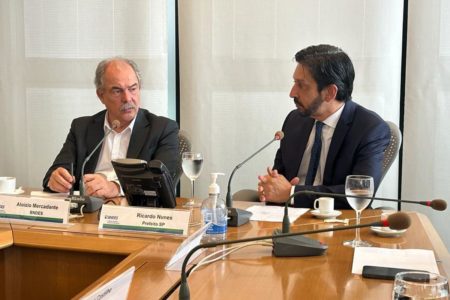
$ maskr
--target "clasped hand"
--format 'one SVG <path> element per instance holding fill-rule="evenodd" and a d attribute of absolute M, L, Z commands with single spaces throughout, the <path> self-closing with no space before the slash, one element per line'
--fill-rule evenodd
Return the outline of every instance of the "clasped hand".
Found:
<path fill-rule="evenodd" d="M 273 170 L 270 166 L 267 169 L 267 175 L 258 175 L 258 192 L 260 201 L 264 202 L 269 201 L 271 202 L 282 203 L 288 199 L 290 195 L 292 186 L 299 184 L 299 179 L 297 176 L 290 181 L 288 181 L 283 175 L 279 174 L 277 170 Z"/>

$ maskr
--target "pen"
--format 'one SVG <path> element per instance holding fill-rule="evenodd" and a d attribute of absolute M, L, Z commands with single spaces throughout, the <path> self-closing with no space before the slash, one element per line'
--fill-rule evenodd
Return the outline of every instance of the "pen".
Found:
<path fill-rule="evenodd" d="M 71 162 L 70 165 L 70 173 L 73 179 L 73 176 L 74 178 L 73 162 Z M 71 187 L 69 195 L 73 195 L 74 191 L 74 182 L 72 182 L 72 189 Z"/>

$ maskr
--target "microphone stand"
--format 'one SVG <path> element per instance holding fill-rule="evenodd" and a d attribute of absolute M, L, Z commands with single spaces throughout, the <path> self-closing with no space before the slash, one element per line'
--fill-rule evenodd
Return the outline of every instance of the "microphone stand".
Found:
<path fill-rule="evenodd" d="M 98 197 L 90 196 L 85 195 L 84 181 L 83 181 L 85 165 L 101 145 L 109 134 L 120 125 L 119 121 L 114 120 L 111 127 L 106 133 L 101 140 L 86 158 L 83 162 L 81 170 L 81 175 L 79 181 L 79 188 L 80 194 L 79 196 L 75 195 L 70 195 L 65 199 L 73 203 L 78 203 L 77 207 L 71 210 L 71 212 L 80 212 L 83 207 L 85 212 L 93 212 L 99 210 L 103 204 L 103 199 Z"/>
<path fill-rule="evenodd" d="M 102 139 L 96 146 L 92 151 L 85 159 L 83 162 L 81 170 L 81 177 L 79 181 L 79 187 L 80 195 L 84 196 L 85 194 L 84 183 L 83 179 L 84 175 L 84 171 L 86 163 L 87 163 L 96 151 L 103 143 L 106 138 L 116 127 L 113 126 L 113 128 L 110 128 L 106 133 Z"/>
<path fill-rule="evenodd" d="M 344 226 L 323 229 L 304 231 L 300 232 L 286 233 L 275 235 L 264 236 L 248 238 L 236 240 L 229 240 L 200 244 L 190 250 L 186 256 L 182 264 L 180 285 L 179 292 L 179 299 L 186 300 L 190 299 L 190 293 L 187 281 L 187 275 L 186 270 L 188 262 L 193 254 L 200 249 L 205 248 L 212 248 L 217 246 L 249 242 L 272 239 L 272 240 L 315 233 L 320 233 L 332 231 L 337 231 L 360 228 L 375 226 L 384 226 L 389 225 L 390 220 L 396 220 L 395 229 L 407 229 L 410 225 L 410 219 L 408 214 L 399 212 L 401 213 L 396 213 L 389 216 L 387 221 L 383 221 L 364 224 Z"/>
<path fill-rule="evenodd" d="M 251 159 L 258 154 L 267 147 L 273 142 L 277 140 L 277 139 L 275 136 L 273 139 L 263 146 L 257 151 L 249 157 L 235 167 L 232 172 L 229 179 L 228 183 L 226 199 L 226 203 L 227 207 L 232 207 L 231 190 L 231 181 L 236 171 L 240 168 L 247 162 Z"/>
<path fill-rule="evenodd" d="M 305 194 L 308 195 L 326 196 L 331 197 L 336 197 L 341 198 L 346 197 L 362 199 L 368 198 L 364 196 L 339 194 L 335 193 L 319 192 L 306 190 L 302 190 L 292 194 L 285 203 L 284 215 L 283 219 L 282 228 L 282 233 L 289 233 L 290 224 L 288 214 L 288 207 L 291 199 L 299 195 Z M 402 202 L 422 205 L 431 207 L 436 210 L 442 211 L 446 209 L 447 205 L 446 201 L 439 199 L 435 199 L 431 201 L 422 201 L 402 200 L 386 198 L 372 196 L 370 201 L 376 200 L 396 202 Z"/>
<path fill-rule="evenodd" d="M 300 252 L 304 250 L 305 246 L 314 247 L 314 240 L 309 241 L 300 236 L 286 240 L 281 240 L 276 244 L 274 240 L 274 252 L 280 256 L 298 256 L 299 251 Z M 282 224 L 282 234 L 289 233 L 290 229 L 290 223 L 288 213 L 288 207 L 291 199 L 296 196 L 304 194 L 309 195 L 313 195 L 333 197 L 339 197 L 337 198 L 347 197 L 361 199 L 365 199 L 368 197 L 355 195 L 348 195 L 333 193 L 319 192 L 306 190 L 302 190 L 292 194 L 285 202 L 284 213 Z M 446 209 L 447 203 L 441 199 L 435 199 L 431 201 L 421 201 L 401 200 L 386 198 L 372 196 L 371 201 L 376 200 L 411 203 L 423 205 L 432 207 L 433 209 L 442 211 Z M 273 234 L 277 234 L 280 230 L 276 230 Z"/>
<path fill-rule="evenodd" d="M 251 159 L 258 154 L 272 143 L 277 140 L 281 140 L 284 134 L 281 132 L 276 132 L 275 137 L 270 141 L 259 149 L 249 157 L 235 167 L 232 172 L 229 178 L 228 182 L 226 198 L 226 205 L 228 209 L 228 226 L 237 227 L 242 225 L 248 223 L 252 213 L 248 211 L 241 209 L 233 208 L 232 200 L 231 195 L 231 182 L 235 172 Z"/>
<path fill-rule="evenodd" d="M 430 207 L 434 209 L 439 211 L 443 211 L 447 209 L 447 204 L 445 200 L 440 199 L 436 199 L 429 201 L 416 201 L 399 199 L 395 199 L 379 197 L 371 196 L 371 203 L 373 200 L 390 201 L 388 202 L 406 203 L 417 204 Z M 341 198 L 345 198 L 347 197 L 360 199 L 364 199 L 368 198 L 364 196 L 339 194 L 335 193 L 319 192 L 306 190 L 302 190 L 292 194 L 285 203 L 285 214 L 287 214 L 287 208 L 291 199 L 296 196 L 303 194 L 312 195 L 324 196 Z M 283 218 L 283 223 L 285 220 Z M 284 227 L 284 222 L 283 225 Z"/>
<path fill-rule="evenodd" d="M 226 204 L 228 211 L 228 220 L 227 225 L 233 227 L 237 227 L 242 225 L 248 223 L 252 214 L 251 212 L 242 209 L 234 208 L 233 207 L 231 196 L 231 181 L 236 171 L 245 163 L 254 156 L 265 147 L 273 141 L 271 141 L 256 153 L 235 167 L 232 172 L 229 178 L 227 189 L 226 200 Z"/>

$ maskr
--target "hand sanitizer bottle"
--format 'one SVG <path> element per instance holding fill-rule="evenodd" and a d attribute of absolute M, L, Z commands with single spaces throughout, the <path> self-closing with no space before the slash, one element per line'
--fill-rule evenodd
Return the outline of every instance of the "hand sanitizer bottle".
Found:
<path fill-rule="evenodd" d="M 212 223 L 207 230 L 202 240 L 203 243 L 209 242 L 222 241 L 226 239 L 227 223 L 227 208 L 224 201 L 220 197 L 220 186 L 216 183 L 218 175 L 225 175 L 222 173 L 211 173 L 211 183 L 208 189 L 209 196 L 202 203 L 201 210 L 204 222 L 207 223 Z"/>

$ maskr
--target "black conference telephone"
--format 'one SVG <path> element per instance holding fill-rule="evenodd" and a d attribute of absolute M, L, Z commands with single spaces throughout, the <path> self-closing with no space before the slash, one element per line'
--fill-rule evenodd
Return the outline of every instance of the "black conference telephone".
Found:
<path fill-rule="evenodd" d="M 175 189 L 171 175 L 166 166 L 160 160 L 153 160 L 147 163 L 146 161 L 137 159 L 128 159 L 121 159 L 113 160 L 112 164 L 128 202 L 129 206 L 159 207 L 170 208 L 174 208 L 176 205 Z"/>

